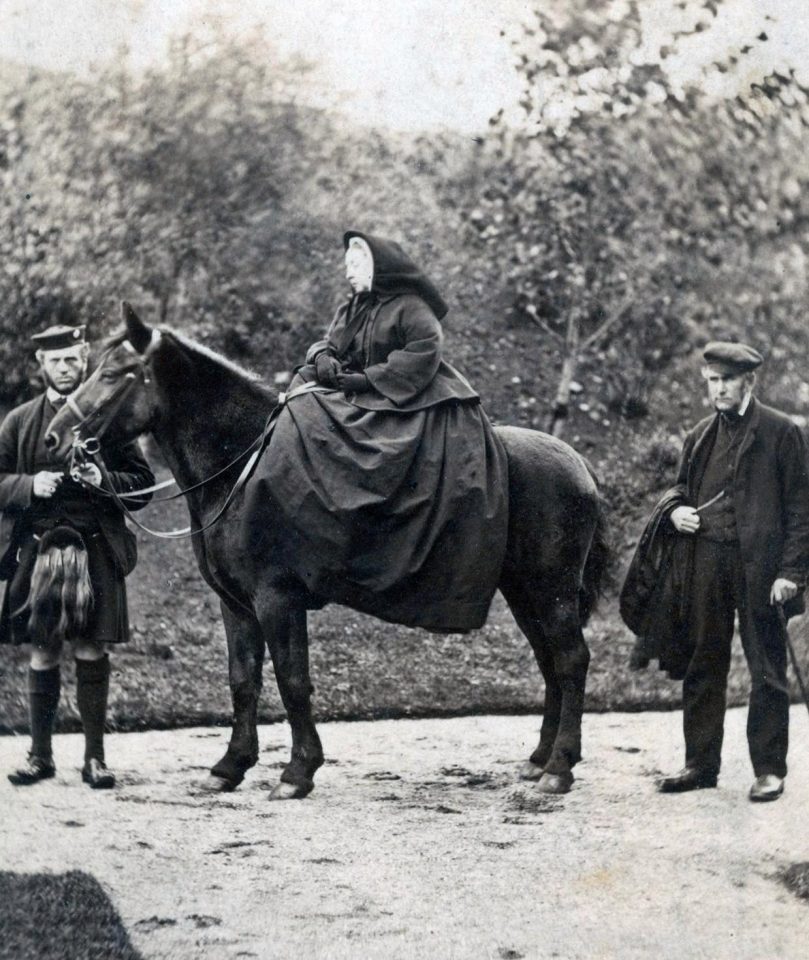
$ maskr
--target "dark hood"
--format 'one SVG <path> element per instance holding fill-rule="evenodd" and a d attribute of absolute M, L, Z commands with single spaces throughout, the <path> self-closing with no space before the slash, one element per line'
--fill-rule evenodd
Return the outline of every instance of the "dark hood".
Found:
<path fill-rule="evenodd" d="M 367 243 L 372 253 L 374 266 L 372 291 L 381 296 L 390 296 L 408 293 L 416 294 L 424 300 L 439 320 L 445 316 L 448 310 L 447 305 L 432 282 L 409 257 L 397 242 L 355 231 L 349 231 L 344 234 L 344 246 L 347 250 L 351 237 L 358 237 Z"/>

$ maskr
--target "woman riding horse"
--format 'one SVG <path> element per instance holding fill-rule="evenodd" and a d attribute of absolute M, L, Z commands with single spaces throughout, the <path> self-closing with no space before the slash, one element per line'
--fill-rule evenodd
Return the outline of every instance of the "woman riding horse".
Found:
<path fill-rule="evenodd" d="M 112 339 L 94 374 L 73 398 L 84 419 L 65 406 L 51 422 L 48 437 L 53 457 L 69 457 L 87 422 L 104 414 L 108 428 L 121 442 L 151 431 L 188 502 L 196 559 L 203 577 L 220 597 L 228 646 L 233 725 L 228 749 L 212 768 L 204 789 L 217 792 L 235 789 L 259 757 L 257 721 L 265 649 L 269 651 L 292 735 L 291 754 L 270 797 L 285 800 L 308 795 L 324 757 L 312 710 L 307 610 L 332 601 L 410 625 L 461 631 L 480 624 L 497 585 L 534 650 L 547 687 L 540 740 L 519 773 L 546 793 L 565 793 L 573 783 L 572 769 L 581 757 L 581 721 L 589 653 L 581 630 L 598 595 L 608 556 L 604 517 L 593 472 L 577 453 L 557 438 L 520 427 L 489 426 L 473 391 L 441 359 L 440 296 L 396 246 L 362 236 L 370 253 L 365 285 L 338 314 L 325 341 L 314 348 L 273 419 L 274 433 L 243 488 L 245 457 L 264 440 L 272 392 L 244 371 L 168 328 L 151 328 L 125 303 L 125 330 Z M 330 367 L 338 390 L 317 378 L 319 354 L 322 378 Z"/>
<path fill-rule="evenodd" d="M 289 399 L 272 438 L 261 495 L 271 496 L 296 534 L 278 547 L 314 595 L 346 602 L 387 620 L 439 631 L 465 631 L 482 626 L 502 568 L 507 532 L 507 465 L 505 455 L 470 384 L 442 358 L 443 333 L 440 322 L 448 308 L 433 284 L 395 242 L 351 231 L 344 236 L 346 275 L 353 293 L 337 311 L 325 338 L 312 345 L 287 394 Z"/>

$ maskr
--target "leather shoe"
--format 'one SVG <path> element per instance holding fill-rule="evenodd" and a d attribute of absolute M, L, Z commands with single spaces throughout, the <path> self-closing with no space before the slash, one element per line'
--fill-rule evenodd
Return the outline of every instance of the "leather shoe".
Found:
<path fill-rule="evenodd" d="M 54 776 L 56 771 L 52 758 L 29 754 L 24 765 L 8 775 L 8 780 L 15 785 L 30 785 Z"/>
<path fill-rule="evenodd" d="M 698 789 L 713 788 L 717 786 L 718 775 L 714 772 L 691 767 L 685 767 L 675 775 L 663 778 L 657 782 L 657 788 L 659 792 L 668 793 L 679 793 Z"/>
<path fill-rule="evenodd" d="M 113 773 L 108 770 L 104 762 L 95 758 L 91 758 L 85 762 L 81 774 L 83 782 L 87 784 L 93 789 L 110 789 L 114 787 L 116 781 Z"/>
<path fill-rule="evenodd" d="M 749 795 L 750 800 L 756 802 L 763 802 L 776 800 L 781 796 L 784 790 L 784 779 L 774 774 L 765 774 L 756 778 L 750 790 Z"/>

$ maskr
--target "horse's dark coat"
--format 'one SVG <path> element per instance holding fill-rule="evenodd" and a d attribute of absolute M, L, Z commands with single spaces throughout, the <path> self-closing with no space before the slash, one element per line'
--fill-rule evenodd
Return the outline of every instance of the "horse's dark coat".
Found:
<path fill-rule="evenodd" d="M 580 629 L 596 598 L 607 558 L 602 513 L 596 484 L 587 464 L 570 446 L 548 435 L 520 428 L 497 428 L 508 455 L 510 508 L 508 547 L 499 585 L 518 623 L 530 641 L 547 686 L 541 739 L 530 759 L 535 776 L 544 771 L 539 787 L 555 792 L 569 788 L 572 767 L 580 758 L 581 718 L 589 654 Z M 242 516 L 245 499 L 238 496 L 223 520 L 192 540 L 202 576 L 219 595 L 228 640 L 230 681 L 234 710 L 233 730 L 226 754 L 210 771 L 220 789 L 235 787 L 258 758 L 256 716 L 265 646 L 269 649 L 292 732 L 292 754 L 274 794 L 301 797 L 311 790 L 313 775 L 324 759 L 311 711 L 306 609 L 313 605 L 302 583 L 288 572 L 243 549 L 238 520 L 255 523 L 255 518 Z M 111 428 L 127 438 L 151 430 L 180 486 L 185 488 L 215 473 L 260 433 L 273 400 L 267 388 L 236 367 L 169 331 L 154 333 L 125 306 L 126 333 L 113 341 L 95 373 L 76 395 L 84 411 L 102 402 L 125 372 L 140 369 L 145 360 L 122 343 L 125 337 L 145 359 L 147 375 L 119 410 Z M 239 470 L 235 469 L 187 497 L 193 527 L 202 526 L 227 495 Z M 59 452 L 69 454 L 73 416 L 65 407 L 50 425 Z"/>

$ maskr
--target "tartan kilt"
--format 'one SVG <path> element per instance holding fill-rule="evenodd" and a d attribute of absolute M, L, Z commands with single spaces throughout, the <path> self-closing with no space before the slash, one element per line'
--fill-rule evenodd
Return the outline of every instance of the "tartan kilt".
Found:
<path fill-rule="evenodd" d="M 94 597 L 84 639 L 97 645 L 122 643 L 129 641 L 129 628 L 126 587 L 124 578 L 102 531 L 97 528 L 81 531 L 88 555 L 88 569 Z M 39 542 L 33 530 L 29 528 L 17 542 L 18 551 L 14 570 L 7 583 L 0 612 L 0 643 L 18 645 L 30 642 L 27 630 L 28 612 L 21 613 L 29 594 L 31 578 L 38 552 Z"/>

